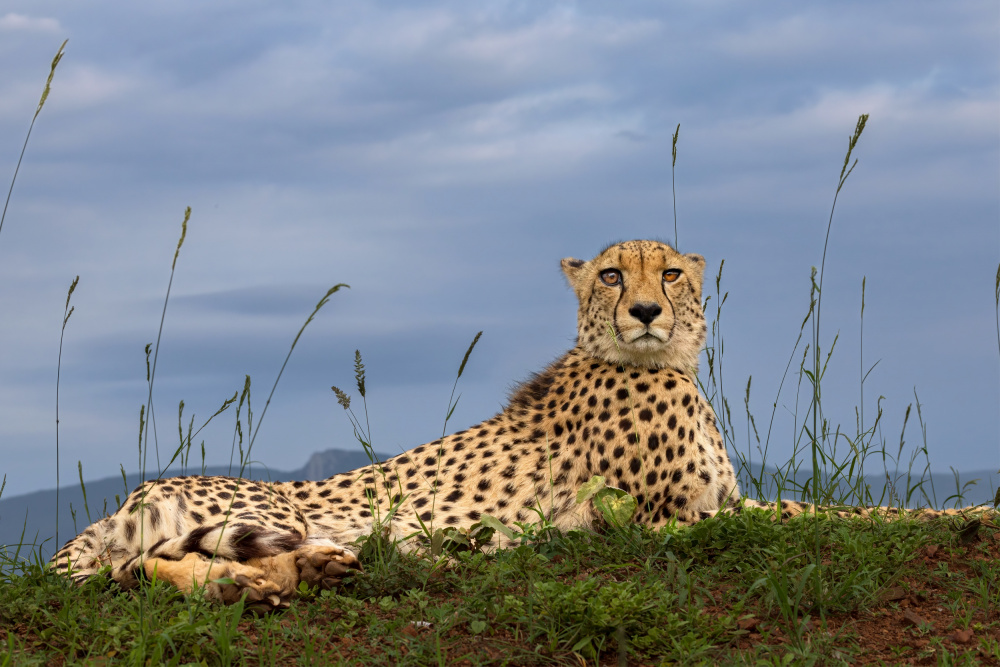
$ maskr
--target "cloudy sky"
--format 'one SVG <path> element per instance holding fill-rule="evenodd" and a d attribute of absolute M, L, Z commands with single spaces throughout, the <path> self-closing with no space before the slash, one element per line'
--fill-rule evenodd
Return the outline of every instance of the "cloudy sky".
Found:
<path fill-rule="evenodd" d="M 328 286 L 348 282 L 304 332 L 255 441 L 253 457 L 277 469 L 299 468 L 316 449 L 357 446 L 329 385 L 352 388 L 354 349 L 361 349 L 368 371 L 368 407 L 375 448 L 392 453 L 440 436 L 455 371 L 471 338 L 484 331 L 459 386 L 462 397 L 448 430 L 457 430 L 494 414 L 511 386 L 573 345 L 576 304 L 557 267 L 562 257 L 589 258 L 611 240 L 650 237 L 674 241 L 670 135 L 680 123 L 676 179 L 679 247 L 705 256 L 713 276 L 723 258 L 724 380 L 740 450 L 761 456 L 747 439 L 743 395 L 752 375 L 751 409 L 763 433 L 809 302 L 809 270 L 821 261 L 827 218 L 848 140 L 860 113 L 871 114 L 834 219 L 826 265 L 822 322 L 823 349 L 840 333 L 823 389 L 829 419 L 854 434 L 862 370 L 875 365 L 863 388 L 867 425 L 883 395 L 882 439 L 896 451 L 906 409 L 919 396 L 932 468 L 968 470 L 1000 467 L 1000 371 L 993 285 L 1000 256 L 1000 7 L 990 2 L 493 2 L 101 2 L 8 0 L 0 14 L 0 175 L 8 184 L 52 58 L 62 40 L 70 39 L 21 168 L 0 238 L 0 465 L 10 495 L 54 485 L 56 370 L 63 305 L 73 276 L 81 276 L 63 348 L 60 441 L 62 481 L 110 475 L 138 468 L 138 409 L 146 401 L 144 346 L 155 338 L 185 206 L 193 209 L 164 326 L 154 392 L 161 455 L 177 446 L 177 402 L 200 423 L 251 376 L 257 416 L 297 330 Z M 796 375 L 791 373 L 777 406 L 768 459 L 781 463 L 793 450 Z M 202 433 L 209 463 L 228 461 L 235 416 L 226 414 Z M 913 411 L 904 459 L 923 439 Z M 861 280 L 867 280 L 862 359 L 860 348 Z"/>

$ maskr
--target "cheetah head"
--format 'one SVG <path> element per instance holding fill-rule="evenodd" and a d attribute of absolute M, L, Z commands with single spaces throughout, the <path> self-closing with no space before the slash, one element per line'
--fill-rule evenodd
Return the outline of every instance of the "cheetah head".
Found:
<path fill-rule="evenodd" d="M 566 257 L 560 264 L 579 300 L 578 319 L 578 346 L 594 357 L 622 365 L 653 368 L 668 367 L 696 372 L 699 354 L 705 342 L 706 328 L 701 298 L 705 259 L 697 254 L 682 255 L 664 243 L 642 240 L 612 244 L 589 262 Z"/>

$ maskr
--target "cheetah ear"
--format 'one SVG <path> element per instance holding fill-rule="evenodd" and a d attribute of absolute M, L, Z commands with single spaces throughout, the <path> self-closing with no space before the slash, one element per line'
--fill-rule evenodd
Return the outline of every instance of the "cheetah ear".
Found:
<path fill-rule="evenodd" d="M 703 256 L 698 254 L 690 253 L 685 255 L 687 259 L 699 265 L 704 269 L 705 264 L 705 260 Z"/>
<path fill-rule="evenodd" d="M 586 262 L 575 258 L 565 258 L 561 260 L 561 267 L 571 287 L 578 293 L 580 292 L 581 280 L 585 272 Z"/>

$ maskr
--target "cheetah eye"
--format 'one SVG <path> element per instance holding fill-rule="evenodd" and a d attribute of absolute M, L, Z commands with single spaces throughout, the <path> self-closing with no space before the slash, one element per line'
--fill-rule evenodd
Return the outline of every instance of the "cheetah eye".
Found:
<path fill-rule="evenodd" d="M 614 269 L 608 269 L 601 272 L 600 277 L 601 281 L 606 285 L 614 287 L 621 285 L 621 275 L 619 271 Z"/>
<path fill-rule="evenodd" d="M 675 282 L 680 277 L 682 272 L 677 269 L 669 269 L 664 271 L 663 276 L 663 281 L 670 283 Z"/>

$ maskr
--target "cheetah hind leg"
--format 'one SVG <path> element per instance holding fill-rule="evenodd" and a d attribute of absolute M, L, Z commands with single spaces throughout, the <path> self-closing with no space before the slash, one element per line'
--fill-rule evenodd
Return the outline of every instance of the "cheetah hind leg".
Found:
<path fill-rule="evenodd" d="M 781 520 L 787 520 L 791 517 L 814 512 L 814 505 L 797 501 L 782 500 L 779 506 L 776 502 L 761 501 L 744 497 L 737 500 L 731 500 L 721 511 L 726 514 L 738 513 L 744 508 L 764 509 L 774 513 L 775 517 Z"/>
<path fill-rule="evenodd" d="M 361 570 L 361 564 L 351 551 L 327 542 L 307 545 L 293 551 L 271 556 L 254 558 L 242 563 L 217 557 L 214 561 L 198 553 L 187 553 L 180 561 L 153 557 L 144 560 L 143 569 L 148 578 L 156 577 L 175 586 L 186 594 L 203 587 L 207 598 L 226 604 L 236 603 L 245 594 L 245 611 L 259 615 L 289 607 L 291 597 L 298 592 L 299 582 L 305 582 L 309 588 L 317 587 L 325 591 L 340 586 L 347 575 Z"/>
<path fill-rule="evenodd" d="M 187 595 L 202 587 L 207 598 L 226 604 L 234 604 L 245 596 L 244 611 L 259 615 L 289 607 L 293 589 L 271 580 L 265 570 L 249 564 L 222 559 L 212 560 L 198 553 L 189 553 L 179 560 L 169 560 L 153 557 L 144 561 L 143 569 L 147 577 L 169 582 Z"/>
<path fill-rule="evenodd" d="M 784 520 L 801 515 L 819 512 L 833 517 L 878 519 L 882 521 L 894 521 L 909 516 L 922 521 L 945 515 L 964 515 L 964 510 L 945 510 L 941 511 L 924 509 L 905 510 L 897 507 L 877 506 L 817 506 L 799 501 L 782 500 L 780 504 L 744 498 L 725 508 L 724 512 L 738 512 L 743 508 L 755 508 L 769 510 Z M 977 508 L 965 508 L 971 510 Z"/>

